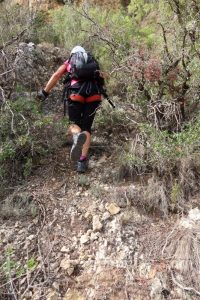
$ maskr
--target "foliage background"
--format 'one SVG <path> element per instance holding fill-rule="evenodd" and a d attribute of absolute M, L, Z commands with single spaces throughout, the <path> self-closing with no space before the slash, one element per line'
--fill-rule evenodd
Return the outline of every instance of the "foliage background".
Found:
<path fill-rule="evenodd" d="M 2 11 L 0 20 L 1 24 L 1 48 L 3 52 L 6 45 L 13 41 L 13 36 L 18 36 L 21 41 L 39 43 L 50 43 L 54 46 L 64 48 L 67 56 L 74 45 L 80 44 L 92 52 L 99 61 L 106 80 L 107 88 L 111 98 L 115 99 L 117 108 L 111 115 L 111 120 L 107 118 L 106 103 L 97 118 L 96 129 L 103 134 L 105 129 L 115 133 L 122 132 L 126 138 L 123 142 L 118 160 L 120 176 L 130 176 L 152 174 L 157 181 L 163 180 L 165 194 L 167 201 L 163 213 L 167 214 L 168 209 L 175 209 L 180 208 L 180 200 L 185 203 L 199 189 L 199 142 L 200 120 L 198 111 L 199 105 L 199 90 L 200 84 L 199 75 L 199 46 L 200 42 L 199 35 L 200 22 L 199 17 L 199 5 L 197 1 L 176 0 L 158 1 L 133 0 L 125 2 L 100 3 L 72 5 L 68 3 L 53 10 L 45 11 L 31 11 L 18 5 Z M 33 99 L 27 102 L 26 99 L 17 98 L 14 102 L 10 101 L 6 90 L 3 85 L 4 100 L 1 105 L 1 178 L 9 180 L 10 174 L 6 172 L 11 164 L 21 166 L 23 176 L 28 176 L 32 169 L 35 159 L 54 149 L 53 145 L 59 146 L 59 133 L 62 126 L 52 121 L 51 116 L 43 116 L 37 109 Z M 14 133 L 11 124 L 14 119 L 16 129 Z M 179 197 L 175 195 L 175 190 L 180 190 Z"/>

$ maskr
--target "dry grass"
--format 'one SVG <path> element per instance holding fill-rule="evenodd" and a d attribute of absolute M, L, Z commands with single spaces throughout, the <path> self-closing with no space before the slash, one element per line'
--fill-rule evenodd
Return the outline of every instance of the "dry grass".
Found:
<path fill-rule="evenodd" d="M 20 218 L 28 216 L 35 217 L 38 213 L 38 206 L 32 195 L 24 192 L 25 193 L 16 193 L 12 194 L 5 199 L 0 205 L 0 217 L 4 219 L 15 218 L 17 219 Z"/>
<path fill-rule="evenodd" d="M 196 165 L 196 159 L 191 156 L 184 158 L 182 158 L 180 162 L 179 173 L 179 181 L 186 199 L 187 199 L 191 196 L 190 195 L 198 191 L 199 185 L 199 167 L 200 166 Z"/>
<path fill-rule="evenodd" d="M 166 271 L 169 282 L 169 289 L 171 289 L 171 283 L 176 288 L 182 289 L 182 293 L 190 293 L 195 297 L 200 295 L 200 210 L 198 208 L 190 210 L 189 216 L 180 218 L 172 227 L 174 220 L 172 219 L 163 226 L 155 228 L 149 228 L 145 241 L 141 246 L 141 251 L 145 256 L 145 260 L 152 263 L 152 269 L 156 262 L 165 266 L 165 271 L 160 275 L 165 277 Z M 192 297 L 190 299 L 198 299 Z"/>
<path fill-rule="evenodd" d="M 130 178 L 135 184 L 139 183 L 140 187 L 137 191 L 137 195 L 134 192 L 132 204 L 146 212 L 160 212 L 162 216 L 166 217 L 171 212 L 179 213 L 182 212 L 188 212 L 192 207 L 191 199 L 196 195 L 198 195 L 200 187 L 199 183 L 200 173 L 200 167 L 198 163 L 198 156 L 190 155 L 186 157 L 177 158 L 177 160 L 173 162 L 163 160 L 160 164 L 149 167 L 142 165 L 144 156 L 140 155 L 140 161 L 131 161 L 131 155 L 130 157 L 130 161 L 126 160 L 122 164 L 119 171 L 119 178 Z"/>
<path fill-rule="evenodd" d="M 167 258 L 170 258 L 170 268 L 172 271 L 172 279 L 174 279 L 174 283 L 178 283 L 182 285 L 183 289 L 189 286 L 193 289 L 200 291 L 200 222 L 195 222 L 191 217 L 190 219 L 190 213 L 188 218 L 183 218 L 179 221 L 171 232 L 168 236 L 162 249 L 162 255 Z M 175 279 L 178 278 L 178 281 Z"/>
<path fill-rule="evenodd" d="M 143 229 L 139 244 L 140 243 L 139 258 L 141 254 L 145 265 L 149 265 L 151 270 L 148 274 L 149 278 L 161 280 L 162 284 L 164 281 L 166 284 L 165 288 L 169 291 L 173 291 L 174 299 L 197 299 L 200 294 L 200 210 L 197 208 L 190 210 L 190 211 L 187 217 L 182 217 L 177 220 L 174 218 L 169 218 L 163 223 L 159 222 L 159 224 L 152 226 L 146 224 L 146 230 Z"/>

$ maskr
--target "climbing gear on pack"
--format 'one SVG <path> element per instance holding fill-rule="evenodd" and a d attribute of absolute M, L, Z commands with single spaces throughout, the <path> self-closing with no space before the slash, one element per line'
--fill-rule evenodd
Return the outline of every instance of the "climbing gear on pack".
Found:
<path fill-rule="evenodd" d="M 64 116 L 66 116 L 67 106 L 67 102 L 69 98 L 69 89 L 71 85 L 71 77 L 70 73 L 67 73 L 67 74 L 63 82 L 64 86 L 63 92 L 62 95 L 62 100 L 64 108 Z"/>
<path fill-rule="evenodd" d="M 115 104 L 111 101 L 105 89 L 106 88 L 101 87 L 101 93 L 104 97 L 109 103 L 113 108 L 115 108 Z"/>
<path fill-rule="evenodd" d="M 88 160 L 86 159 L 81 161 L 79 160 L 77 163 L 77 172 L 81 173 L 85 173 L 87 171 L 88 167 Z"/>
<path fill-rule="evenodd" d="M 86 134 L 83 132 L 76 134 L 73 135 L 73 143 L 70 154 L 70 159 L 73 161 L 78 161 L 80 157 L 82 152 L 82 148 L 86 140 Z"/>

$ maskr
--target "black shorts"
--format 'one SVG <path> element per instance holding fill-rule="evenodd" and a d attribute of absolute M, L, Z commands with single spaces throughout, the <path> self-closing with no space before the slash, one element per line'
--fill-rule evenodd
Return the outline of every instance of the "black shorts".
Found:
<path fill-rule="evenodd" d="M 69 120 L 80 127 L 82 131 L 87 131 L 91 133 L 91 129 L 94 119 L 96 112 L 101 102 L 102 101 L 97 101 L 89 103 L 82 103 L 71 100 L 68 100 L 68 110 Z"/>

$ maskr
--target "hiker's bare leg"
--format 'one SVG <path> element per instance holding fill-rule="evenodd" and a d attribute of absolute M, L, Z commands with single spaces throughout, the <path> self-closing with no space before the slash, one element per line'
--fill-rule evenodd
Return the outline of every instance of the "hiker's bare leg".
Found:
<path fill-rule="evenodd" d="M 68 133 L 74 135 L 72 134 L 77 134 L 81 132 L 81 128 L 77 125 L 75 124 L 73 124 L 69 126 Z"/>
<path fill-rule="evenodd" d="M 87 157 L 91 142 L 91 134 L 87 131 L 83 131 L 86 135 L 86 141 L 83 146 L 82 151 L 82 156 L 83 156 Z"/>

